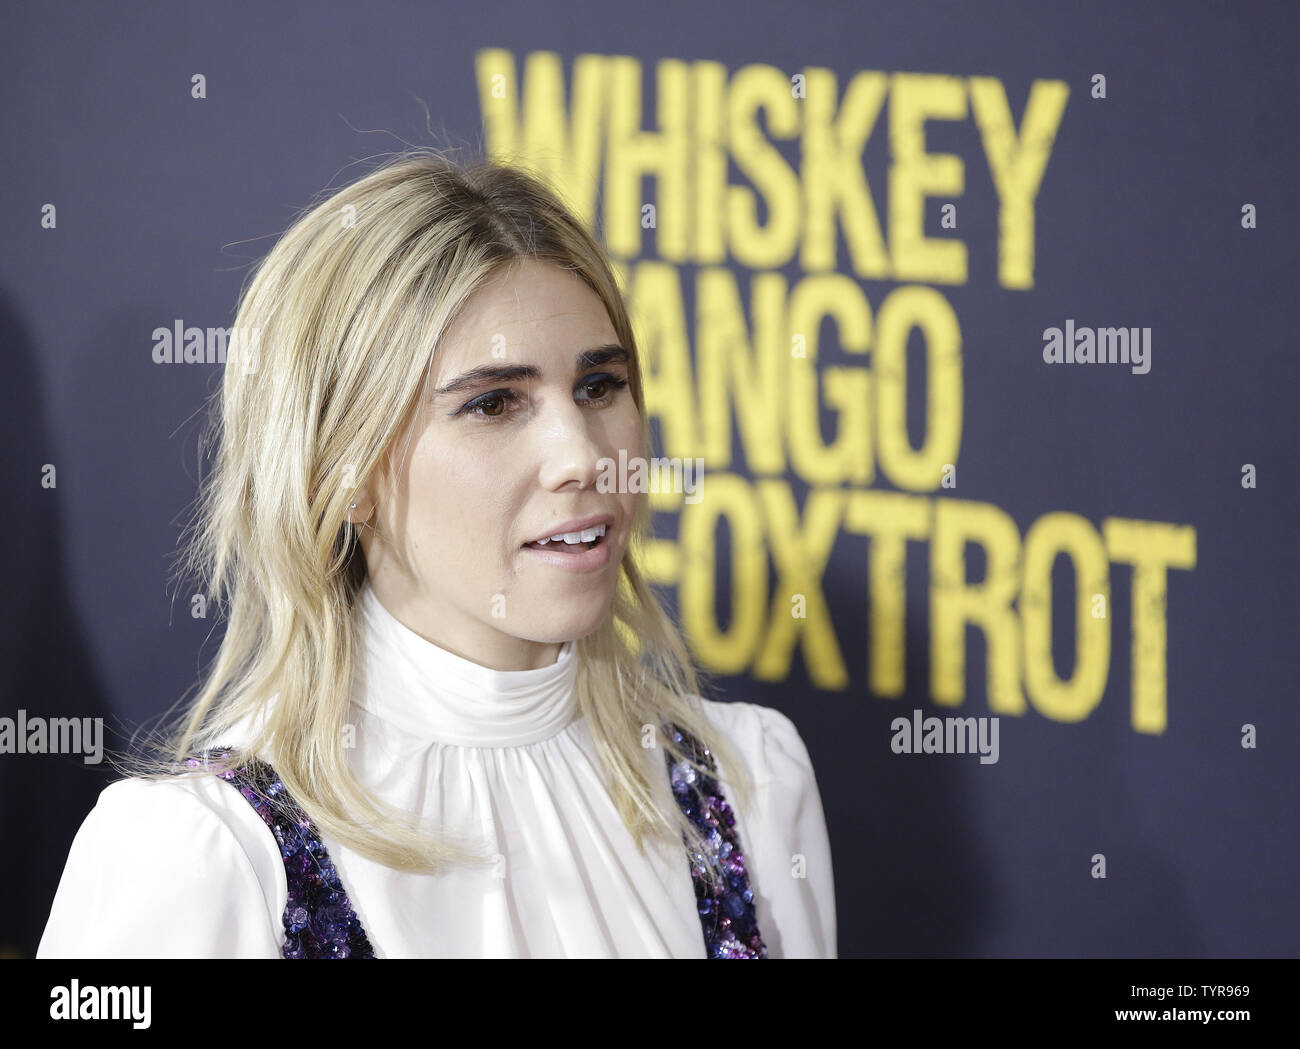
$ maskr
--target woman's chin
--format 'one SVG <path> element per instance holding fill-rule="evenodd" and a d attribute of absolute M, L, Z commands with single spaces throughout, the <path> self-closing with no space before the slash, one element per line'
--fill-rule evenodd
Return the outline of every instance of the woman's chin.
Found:
<path fill-rule="evenodd" d="M 526 634 L 530 640 L 548 643 L 562 643 L 587 637 L 601 627 L 609 613 L 609 600 L 593 600 L 590 592 L 580 600 L 566 600 L 563 610 L 550 606 L 537 607 L 535 614 L 529 617 L 531 629 Z"/>

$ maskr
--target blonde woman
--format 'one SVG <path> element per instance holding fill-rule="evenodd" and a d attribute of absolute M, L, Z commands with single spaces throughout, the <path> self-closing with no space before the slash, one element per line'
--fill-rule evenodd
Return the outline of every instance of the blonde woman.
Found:
<path fill-rule="evenodd" d="M 125 760 L 75 837 L 38 957 L 835 957 L 836 927 L 831 859 L 821 801 L 807 750 L 790 719 L 772 708 L 703 699 L 683 641 L 639 571 L 634 553 L 650 522 L 645 495 L 598 483 L 603 461 L 643 457 L 650 445 L 636 341 L 610 267 L 597 242 L 548 187 L 520 169 L 500 164 L 459 165 L 428 149 L 397 156 L 299 217 L 251 276 L 234 325 L 257 350 L 230 357 L 211 421 L 216 453 L 183 558 L 228 621 L 222 645 L 196 697 L 153 758 Z"/>

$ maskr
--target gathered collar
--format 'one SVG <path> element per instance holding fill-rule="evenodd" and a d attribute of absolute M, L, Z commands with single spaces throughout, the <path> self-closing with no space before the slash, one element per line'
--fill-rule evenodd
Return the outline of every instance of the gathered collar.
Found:
<path fill-rule="evenodd" d="M 441 648 L 403 624 L 385 608 L 367 582 L 360 595 L 359 610 L 363 643 L 354 700 L 371 714 L 422 740 L 471 747 L 513 747 L 539 742 L 557 734 L 578 716 L 576 642 L 565 641 L 555 664 L 537 669 L 504 671 L 488 668 Z"/>

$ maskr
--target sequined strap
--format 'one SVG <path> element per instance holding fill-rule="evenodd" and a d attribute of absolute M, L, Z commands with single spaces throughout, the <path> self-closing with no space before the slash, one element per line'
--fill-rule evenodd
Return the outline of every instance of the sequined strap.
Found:
<path fill-rule="evenodd" d="M 242 766 L 226 768 L 216 774 L 237 788 L 270 828 L 280 849 L 286 874 L 288 895 L 283 917 L 285 937 L 281 952 L 285 959 L 327 959 L 374 958 L 374 951 L 353 909 L 317 828 L 291 797 L 271 765 L 254 758 Z M 209 752 L 209 760 L 219 760 L 231 751 L 227 747 Z"/>
<path fill-rule="evenodd" d="M 704 834 L 710 855 L 707 859 L 691 849 L 686 837 L 697 904 L 709 958 L 724 959 L 768 959 L 768 954 L 760 934 L 734 814 L 713 776 L 698 772 L 687 762 L 677 762 L 666 751 L 665 756 L 674 795 L 682 811 Z M 675 724 L 670 724 L 673 739 L 699 764 L 716 774 L 717 766 L 712 753 L 698 739 Z M 721 876 L 711 886 L 704 875 L 706 862 Z"/>
<path fill-rule="evenodd" d="M 286 936 L 281 955 L 286 958 L 374 958 L 374 953 L 315 826 L 290 796 L 271 766 L 255 758 L 241 766 L 221 769 L 217 774 L 237 788 L 275 835 L 285 866 L 289 894 L 283 920 Z M 705 835 L 709 857 L 693 851 L 684 835 L 708 959 L 768 959 L 760 933 L 733 811 L 720 790 L 717 779 L 665 754 L 672 792 L 682 811 Z M 694 736 L 672 723 L 673 739 L 700 765 L 714 773 L 718 770 L 712 753 Z M 208 751 L 207 760 L 219 766 L 229 747 Z M 707 866 L 721 874 L 711 886 L 705 874 Z M 185 764 L 196 768 L 200 760 L 192 758 Z"/>

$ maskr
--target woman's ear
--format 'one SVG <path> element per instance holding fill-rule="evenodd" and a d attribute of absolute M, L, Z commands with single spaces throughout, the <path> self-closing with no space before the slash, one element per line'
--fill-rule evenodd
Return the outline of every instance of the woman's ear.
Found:
<path fill-rule="evenodd" d="M 358 525 L 368 521 L 375 511 L 375 504 L 371 496 L 368 486 L 361 486 L 354 491 L 354 499 L 347 512 L 347 521 L 352 524 Z"/>

